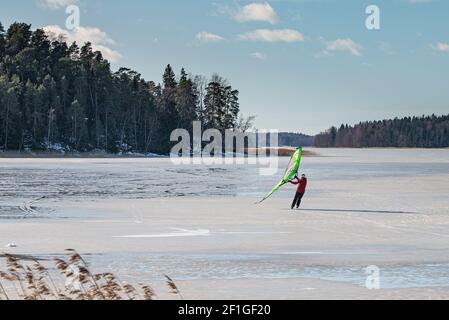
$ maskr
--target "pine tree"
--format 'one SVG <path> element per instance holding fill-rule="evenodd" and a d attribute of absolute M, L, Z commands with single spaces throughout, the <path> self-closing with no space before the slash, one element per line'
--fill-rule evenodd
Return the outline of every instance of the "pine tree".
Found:
<path fill-rule="evenodd" d="M 159 139 L 160 152 L 164 153 L 168 153 L 171 146 L 170 142 L 170 136 L 172 131 L 178 128 L 178 125 L 180 121 L 179 115 L 177 111 L 176 98 L 176 92 L 177 84 L 173 70 L 169 64 L 164 71 L 163 78 L 162 99 L 160 109 L 160 114 L 159 118 L 161 125 L 162 130 L 161 135 Z"/>
<path fill-rule="evenodd" d="M 226 105 L 226 99 L 224 89 L 220 83 L 216 82 L 210 82 L 207 87 L 204 102 L 204 124 L 205 128 L 210 129 L 214 129 L 223 130 L 224 126 L 223 122 L 225 113 Z"/>
<path fill-rule="evenodd" d="M 223 123 L 224 129 L 235 129 L 237 121 L 240 110 L 239 99 L 239 90 L 233 90 L 231 86 L 224 87 L 224 91 L 226 103 L 225 107 Z"/>
<path fill-rule="evenodd" d="M 16 76 L 10 81 L 5 77 L 0 77 L 0 106 L 2 107 L 1 114 L 3 133 L 3 149 L 6 150 L 11 149 L 20 150 L 22 142 L 20 116 L 20 107 L 18 99 L 18 94 L 20 82 L 19 78 Z"/>
<path fill-rule="evenodd" d="M 26 126 L 26 143 L 25 148 L 30 149 L 41 149 L 41 143 L 43 140 L 43 125 L 44 113 L 42 109 L 42 102 L 40 93 L 37 87 L 29 80 L 26 84 L 23 95 L 23 101 L 24 115 Z"/>
<path fill-rule="evenodd" d="M 28 47 L 31 37 L 32 33 L 31 29 L 31 25 L 23 23 L 13 23 L 8 29 L 6 36 L 7 41 L 6 44 L 6 52 L 9 56 L 13 57 L 23 50 Z"/>
<path fill-rule="evenodd" d="M 183 67 L 182 69 L 179 84 L 177 87 L 176 96 L 176 101 L 177 111 L 179 115 L 179 128 L 188 129 L 192 129 L 192 122 L 198 118 L 196 113 L 198 98 L 196 94 L 193 81 L 189 79 Z"/>

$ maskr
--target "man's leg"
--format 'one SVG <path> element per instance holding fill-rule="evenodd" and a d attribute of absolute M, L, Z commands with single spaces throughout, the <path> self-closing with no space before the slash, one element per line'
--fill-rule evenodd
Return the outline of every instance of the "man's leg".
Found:
<path fill-rule="evenodd" d="M 304 195 L 305 194 L 299 193 L 298 192 L 298 197 L 296 205 L 297 210 L 301 205 L 302 199 Z"/>
<path fill-rule="evenodd" d="M 297 193 L 296 192 L 295 197 L 292 204 L 291 209 L 293 210 L 296 205 L 297 201 L 298 201 L 299 193 Z"/>

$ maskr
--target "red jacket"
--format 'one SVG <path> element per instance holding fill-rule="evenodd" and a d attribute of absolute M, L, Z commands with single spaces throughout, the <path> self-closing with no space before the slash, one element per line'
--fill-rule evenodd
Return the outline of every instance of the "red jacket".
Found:
<path fill-rule="evenodd" d="M 306 192 L 307 184 L 307 178 L 301 178 L 299 181 L 298 177 L 295 181 L 292 181 L 292 184 L 297 185 L 298 185 L 297 192 L 300 193 L 304 194 Z"/>

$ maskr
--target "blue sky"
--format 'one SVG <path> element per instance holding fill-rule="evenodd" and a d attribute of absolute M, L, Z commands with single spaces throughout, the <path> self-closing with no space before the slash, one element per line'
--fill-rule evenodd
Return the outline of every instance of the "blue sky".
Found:
<path fill-rule="evenodd" d="M 113 61 L 113 67 L 124 66 L 137 70 L 148 80 L 160 81 L 164 66 L 170 62 L 178 72 L 182 66 L 194 74 L 211 75 L 216 72 L 228 79 L 241 93 L 242 112 L 246 115 L 257 115 L 257 128 L 289 130 L 315 134 L 333 125 L 413 115 L 449 113 L 449 0 L 275 0 L 271 1 L 141 0 L 21 0 L 3 4 L 0 13 L 0 21 L 6 26 L 15 21 L 32 23 L 34 28 L 43 27 L 54 32 L 62 32 L 71 39 L 90 40 Z M 64 10 L 69 3 L 76 3 L 80 9 L 81 26 L 77 31 L 64 31 L 67 15 Z M 376 5 L 380 8 L 381 30 L 368 30 L 365 26 L 366 15 L 365 10 L 368 5 Z"/>

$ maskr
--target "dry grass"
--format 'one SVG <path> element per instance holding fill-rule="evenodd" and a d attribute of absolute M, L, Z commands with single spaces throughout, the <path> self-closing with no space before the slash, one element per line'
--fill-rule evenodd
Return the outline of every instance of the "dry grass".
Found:
<path fill-rule="evenodd" d="M 13 255 L 5 254 L 7 271 L 0 271 L 0 300 L 152 300 L 157 299 L 157 295 L 151 286 L 142 283 L 137 286 L 123 283 L 112 273 L 92 273 L 81 255 L 73 249 L 68 249 L 67 259 L 54 259 L 54 265 L 57 272 L 50 273 L 49 269 L 36 260 L 25 262 L 19 257 Z M 166 284 L 172 294 L 182 298 L 181 293 L 174 281 L 166 275 Z"/>

